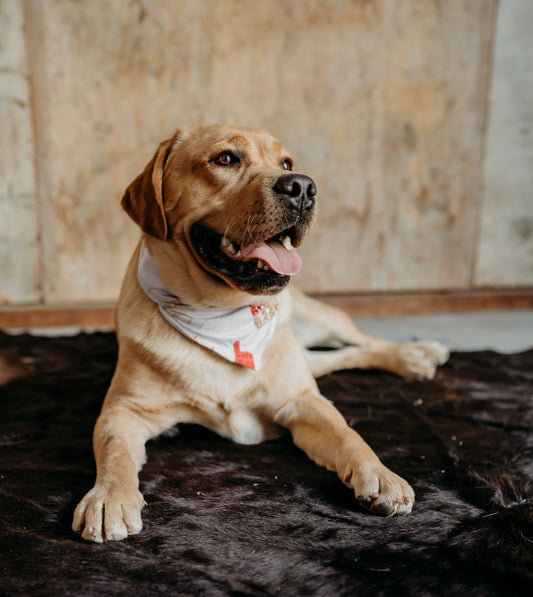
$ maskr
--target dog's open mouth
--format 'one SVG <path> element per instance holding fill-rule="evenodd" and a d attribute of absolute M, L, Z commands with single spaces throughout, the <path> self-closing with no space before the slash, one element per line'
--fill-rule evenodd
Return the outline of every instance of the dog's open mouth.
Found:
<path fill-rule="evenodd" d="M 237 281 L 240 287 L 251 292 L 255 290 L 262 291 L 268 288 L 272 293 L 286 286 L 291 276 L 297 274 L 301 267 L 301 259 L 294 249 L 293 243 L 298 234 L 295 227 L 289 228 L 267 240 L 248 244 L 241 244 L 200 224 L 195 224 L 191 230 L 191 240 L 197 254 L 206 265 L 217 273 Z"/>

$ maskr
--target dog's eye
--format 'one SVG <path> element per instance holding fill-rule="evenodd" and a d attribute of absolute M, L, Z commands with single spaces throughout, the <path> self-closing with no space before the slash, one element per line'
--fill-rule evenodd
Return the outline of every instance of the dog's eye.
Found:
<path fill-rule="evenodd" d="M 232 166 L 240 163 L 240 158 L 230 151 L 224 151 L 213 159 L 212 162 L 218 165 L 225 166 Z"/>
<path fill-rule="evenodd" d="M 293 164 L 291 160 L 287 158 L 286 158 L 282 160 L 281 165 L 284 170 L 287 170 L 292 171 L 293 167 Z"/>

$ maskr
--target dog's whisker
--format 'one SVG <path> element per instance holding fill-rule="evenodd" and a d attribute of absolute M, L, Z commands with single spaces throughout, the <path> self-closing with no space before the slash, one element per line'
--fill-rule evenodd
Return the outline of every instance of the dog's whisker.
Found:
<path fill-rule="evenodd" d="M 248 234 L 249 238 L 250 238 L 251 242 L 255 242 L 254 233 L 254 231 L 257 227 L 257 225 L 254 226 L 253 223 L 254 219 L 259 216 L 257 215 L 259 214 L 251 214 L 247 219 L 245 232 L 243 234 L 243 241 L 244 239 L 244 234 Z"/>
<path fill-rule="evenodd" d="M 223 235 L 223 237 L 228 238 L 230 241 L 231 239 L 231 235 L 230 233 L 231 229 L 235 222 L 234 221 L 236 216 L 232 217 L 234 218 L 231 218 L 227 225 Z"/>

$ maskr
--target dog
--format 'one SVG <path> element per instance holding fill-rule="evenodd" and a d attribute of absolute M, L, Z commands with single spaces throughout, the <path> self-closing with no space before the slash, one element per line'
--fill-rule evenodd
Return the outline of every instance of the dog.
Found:
<path fill-rule="evenodd" d="M 98 542 L 123 539 L 142 530 L 141 511 L 145 503 L 139 489 L 138 473 L 145 461 L 145 443 L 179 423 L 197 423 L 240 444 L 254 444 L 279 436 L 283 428 L 291 433 L 295 444 L 319 465 L 337 473 L 341 480 L 352 489 L 360 504 L 377 515 L 390 516 L 410 513 L 415 499 L 411 485 L 384 466 L 372 450 L 346 422 L 334 405 L 321 395 L 314 378 L 342 368 L 381 368 L 407 377 L 430 378 L 449 355 L 445 347 L 436 342 L 393 343 L 363 335 L 346 314 L 286 287 L 302 266 L 297 251 L 313 228 L 316 212 L 317 189 L 311 177 L 296 172 L 290 155 L 275 138 L 261 131 L 218 125 L 200 125 L 181 129 L 160 144 L 152 160 L 126 190 L 121 205 L 143 231 L 128 267 L 117 305 L 118 362 L 95 429 L 93 441 L 97 472 L 95 485 L 76 507 L 72 528 L 88 541 Z M 326 352 L 307 349 L 338 341 L 343 347 Z"/>

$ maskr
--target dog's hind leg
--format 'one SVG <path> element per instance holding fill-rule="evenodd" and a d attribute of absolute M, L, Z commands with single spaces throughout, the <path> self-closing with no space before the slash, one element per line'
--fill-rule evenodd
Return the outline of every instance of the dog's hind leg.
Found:
<path fill-rule="evenodd" d="M 433 377 L 437 366 L 446 362 L 449 356 L 447 348 L 437 342 L 427 341 L 406 342 L 400 343 L 375 338 L 361 332 L 346 313 L 309 297 L 298 291 L 291 290 L 292 300 L 292 316 L 291 325 L 298 340 L 305 350 L 306 358 L 313 375 L 317 377 L 341 369 L 359 368 L 363 369 L 376 368 L 390 371 L 405 377 L 428 378 Z M 309 351 L 311 347 L 332 346 L 342 346 L 332 351 Z"/>
<path fill-rule="evenodd" d="M 345 312 L 321 302 L 308 296 L 296 289 L 291 288 L 292 303 L 291 326 L 300 344 L 305 348 L 320 346 L 326 346 L 332 343 L 339 343 L 347 345 L 370 346 L 376 339 L 361 332 Z"/>
<path fill-rule="evenodd" d="M 333 350 L 312 350 L 304 349 L 306 360 L 314 377 L 319 377 L 338 370 L 355 368 L 360 369 L 380 369 L 389 371 L 404 377 L 409 377 L 421 379 L 428 379 L 434 376 L 437 364 L 434 359 L 430 358 L 425 351 L 416 346 L 412 346 L 408 344 L 391 344 L 373 347 L 363 346 L 346 346 Z"/>

